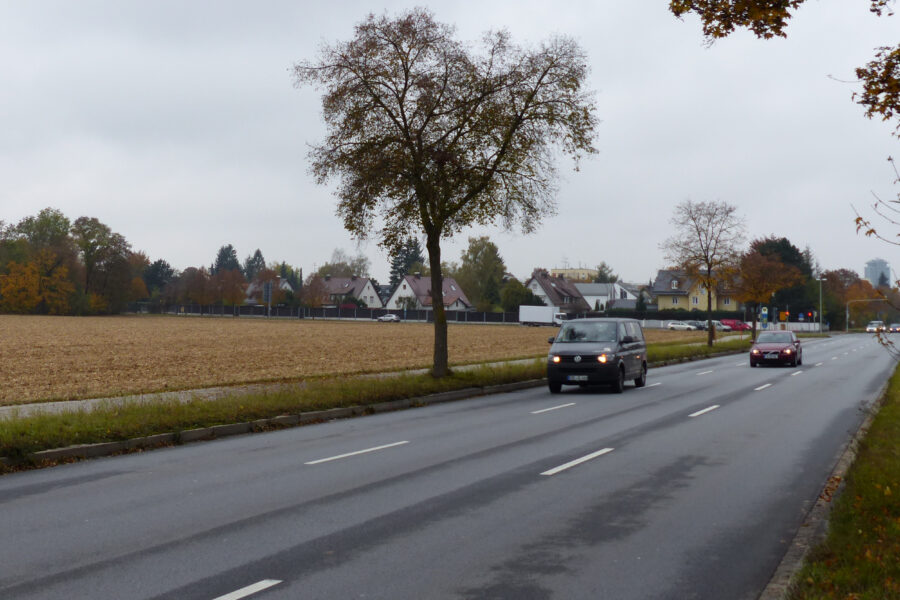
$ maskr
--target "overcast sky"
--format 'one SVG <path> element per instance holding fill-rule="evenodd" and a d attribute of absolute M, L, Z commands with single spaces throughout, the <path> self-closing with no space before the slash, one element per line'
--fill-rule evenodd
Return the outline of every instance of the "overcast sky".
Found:
<path fill-rule="evenodd" d="M 320 43 L 350 39 L 354 25 L 371 12 L 392 14 L 423 2 L 357 2 L 41 1 L 0 0 L 0 219 L 12 224 L 49 206 L 73 219 L 83 215 L 99 218 L 153 260 L 162 257 L 178 269 L 211 264 L 220 245 L 233 244 L 242 260 L 259 247 L 268 261 L 286 261 L 308 272 L 329 259 L 335 247 L 369 256 L 374 277 L 385 283 L 389 271 L 387 255 L 371 240 L 358 246 L 335 215 L 333 187 L 317 186 L 308 169 L 307 148 L 324 137 L 318 93 L 312 88 L 295 89 L 290 69 L 297 60 L 315 58 Z M 645 283 L 667 264 L 658 245 L 669 236 L 672 207 L 681 200 L 722 200 L 738 206 L 750 237 L 784 236 L 801 249 L 808 245 L 824 269 L 847 267 L 861 273 L 867 260 L 882 256 L 900 270 L 894 247 L 856 235 L 852 205 L 867 212 L 875 193 L 888 200 L 899 191 L 886 158 L 899 148 L 890 124 L 867 120 L 852 101 L 854 69 L 872 59 L 874 47 L 897 44 L 900 19 L 871 16 L 865 0 L 808 1 L 791 22 L 788 40 L 759 41 L 742 31 L 707 48 L 697 19 L 676 20 L 667 10 L 667 0 L 515 1 L 478 1 L 430 3 L 437 20 L 456 25 L 459 39 L 476 40 L 485 30 L 507 28 L 516 42 L 535 45 L 555 32 L 573 36 L 588 53 L 598 110 L 597 155 L 584 161 L 577 173 L 568 162 L 559 163 L 558 213 L 530 235 L 493 229 L 468 231 L 444 245 L 443 258 L 457 261 L 469 235 L 491 235 L 512 274 L 525 279 L 534 267 L 593 266 L 604 260 L 625 280 Z"/>

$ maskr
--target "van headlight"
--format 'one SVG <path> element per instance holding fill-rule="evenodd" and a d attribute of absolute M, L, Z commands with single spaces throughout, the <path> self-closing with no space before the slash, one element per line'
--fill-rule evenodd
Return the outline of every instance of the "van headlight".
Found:
<path fill-rule="evenodd" d="M 602 354 L 597 357 L 598 362 L 602 363 L 606 363 L 608 359 L 607 355 L 606 354 Z"/>
<path fill-rule="evenodd" d="M 557 364 L 561 362 L 561 357 L 557 355 L 553 355 L 551 358 L 551 362 Z"/>

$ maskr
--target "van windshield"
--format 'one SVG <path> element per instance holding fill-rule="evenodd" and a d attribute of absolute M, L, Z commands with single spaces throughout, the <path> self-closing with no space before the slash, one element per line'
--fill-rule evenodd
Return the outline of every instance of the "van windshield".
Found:
<path fill-rule="evenodd" d="M 574 322 L 564 323 L 556 339 L 556 342 L 612 342 L 616 341 L 616 334 L 617 324 L 614 322 Z"/>

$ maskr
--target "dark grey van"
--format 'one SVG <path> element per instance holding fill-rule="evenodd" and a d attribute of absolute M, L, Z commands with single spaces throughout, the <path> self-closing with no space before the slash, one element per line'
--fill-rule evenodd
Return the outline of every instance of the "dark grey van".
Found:
<path fill-rule="evenodd" d="M 643 387 L 646 383 L 647 370 L 646 343 L 640 323 L 635 319 L 613 318 L 598 318 L 594 319 L 578 319 L 564 322 L 557 336 L 549 340 L 552 345 L 548 357 L 547 375 L 549 388 L 552 393 L 559 393 L 563 385 L 574 385 L 611 384 L 614 392 L 622 393 L 626 380 L 632 379 L 636 387 Z"/>

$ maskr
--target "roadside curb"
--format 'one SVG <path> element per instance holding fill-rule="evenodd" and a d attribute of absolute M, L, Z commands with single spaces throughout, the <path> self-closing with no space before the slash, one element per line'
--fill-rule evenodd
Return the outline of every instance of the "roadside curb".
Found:
<path fill-rule="evenodd" d="M 855 461 L 860 443 L 867 433 L 875 417 L 885 401 L 889 381 L 879 391 L 874 403 L 867 409 L 867 415 L 854 435 L 846 444 L 816 501 L 806 514 L 798 531 L 788 548 L 783 558 L 766 587 L 757 600 L 781 600 L 789 591 L 795 574 L 800 570 L 810 550 L 823 541 L 827 533 L 828 518 L 833 507 L 833 501 L 844 491 L 846 474 Z"/>
<path fill-rule="evenodd" d="M 0 457 L 0 464 L 10 467 L 25 463 L 40 465 L 59 461 L 95 458 L 130 452 L 202 441 L 208 441 L 233 436 L 367 415 L 424 406 L 541 386 L 546 384 L 546 378 L 480 387 L 468 388 L 404 399 L 383 402 L 375 404 L 336 408 L 285 415 L 245 422 L 219 425 L 196 429 L 165 433 L 119 441 L 76 445 L 30 453 L 22 460 L 14 460 L 7 457 Z"/>

